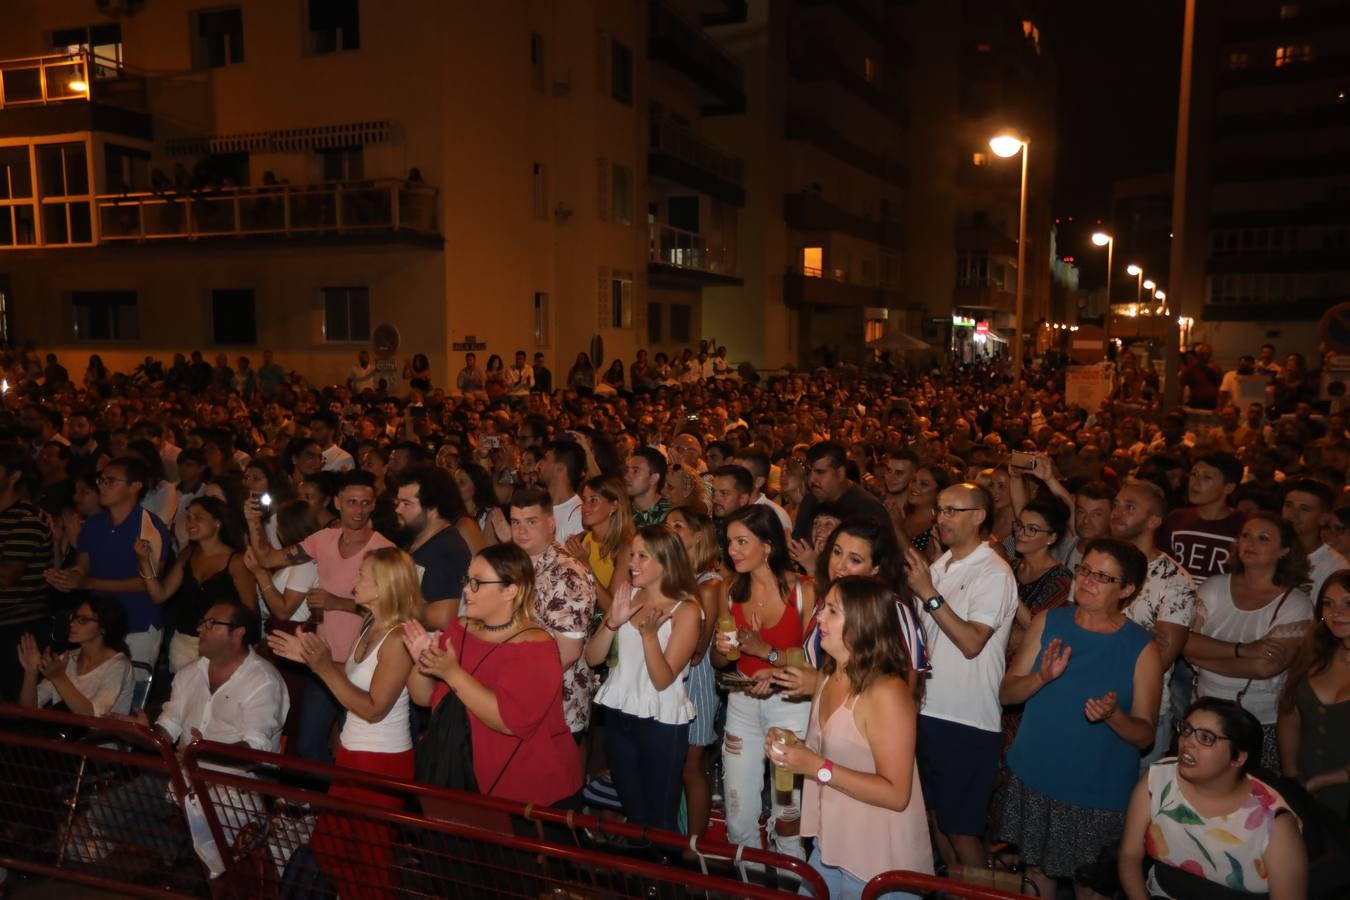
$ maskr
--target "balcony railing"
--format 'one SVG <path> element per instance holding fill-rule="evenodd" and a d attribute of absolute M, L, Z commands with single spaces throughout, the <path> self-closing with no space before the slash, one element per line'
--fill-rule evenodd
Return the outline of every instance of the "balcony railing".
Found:
<path fill-rule="evenodd" d="M 704 235 L 663 224 L 653 224 L 650 229 L 649 248 L 649 262 L 690 270 L 732 277 L 736 277 L 736 262 L 733 249 L 724 245 L 711 244 Z"/>
<path fill-rule="evenodd" d="M 34 106 L 89 99 L 90 84 L 89 61 L 88 55 L 82 52 L 73 54 L 65 53 L 0 61 L 0 109 L 21 106 Z"/>
<path fill-rule="evenodd" d="M 196 193 L 163 192 L 99 196 L 97 200 L 101 237 L 104 242 L 216 237 L 355 235 L 394 232 L 428 235 L 438 235 L 436 188 L 391 179 L 345 183 L 261 186 Z"/>
<path fill-rule="evenodd" d="M 649 20 L 648 54 L 651 59 L 667 63 L 682 72 L 709 95 L 721 101 L 723 106 L 704 110 L 709 113 L 719 112 L 738 113 L 745 109 L 744 73 L 740 65 L 730 57 L 698 27 L 687 22 L 661 0 L 648 0 Z"/>
<path fill-rule="evenodd" d="M 797 111 L 789 110 L 786 123 L 786 135 L 789 139 L 802 140 L 835 157 L 894 185 L 904 187 L 908 185 L 908 171 L 903 164 L 882 154 L 873 153 L 848 140 L 816 117 Z"/>
<path fill-rule="evenodd" d="M 668 116 L 652 118 L 650 149 L 671 155 L 715 176 L 739 186 L 744 185 L 744 172 L 742 159 L 726 153 L 695 136 L 687 127 L 677 123 Z"/>

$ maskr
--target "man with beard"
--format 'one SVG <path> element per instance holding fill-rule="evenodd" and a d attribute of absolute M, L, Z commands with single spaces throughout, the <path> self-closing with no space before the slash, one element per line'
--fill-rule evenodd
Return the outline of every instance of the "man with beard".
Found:
<path fill-rule="evenodd" d="M 77 410 L 71 414 L 67 422 L 67 428 L 72 460 L 72 468 L 76 470 L 92 470 L 97 468 L 102 452 L 94 436 L 93 422 L 87 412 Z"/>
<path fill-rule="evenodd" d="M 406 467 L 398 476 L 395 512 L 399 530 L 399 543 L 412 557 L 420 573 L 422 592 L 427 603 L 425 619 L 431 628 L 442 628 L 457 616 L 462 586 L 471 558 L 470 550 L 453 524 L 453 514 L 459 506 L 455 485 L 446 470 L 430 465 Z"/>
<path fill-rule="evenodd" d="M 835 442 L 823 441 L 813 445 L 807 452 L 809 494 L 801 504 L 791 537 L 797 540 L 809 540 L 812 534 L 812 523 L 819 505 L 827 502 L 838 506 L 844 517 L 865 516 L 887 524 L 891 522 L 890 516 L 880 501 L 850 479 L 847 474 L 847 456 L 843 446 Z"/>

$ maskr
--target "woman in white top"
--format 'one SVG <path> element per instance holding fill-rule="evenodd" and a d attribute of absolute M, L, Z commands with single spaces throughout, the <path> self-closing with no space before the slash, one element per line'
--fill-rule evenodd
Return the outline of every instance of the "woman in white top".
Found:
<path fill-rule="evenodd" d="M 264 627 L 269 625 L 268 619 L 297 623 L 307 621 L 311 616 L 306 600 L 308 593 L 318 583 L 318 566 L 312 560 L 270 571 L 261 565 L 250 543 L 244 555 L 245 564 L 257 583 L 257 590 Z M 282 504 L 273 518 L 282 547 L 295 545 L 320 529 L 310 505 L 303 500 L 295 499 Z"/>
<path fill-rule="evenodd" d="M 314 632 L 272 632 L 267 641 L 278 656 L 308 665 L 348 712 L 335 755 L 335 765 L 410 781 L 415 774 L 409 717 L 409 698 L 406 685 L 413 663 L 401 637 L 403 623 L 412 619 L 423 604 L 416 569 L 410 556 L 396 548 L 384 547 L 365 554 L 355 588 L 355 604 L 366 613 L 366 624 L 344 665 L 334 660 L 327 644 Z M 353 821 L 344 818 L 320 816 L 311 844 L 321 868 L 343 897 L 384 896 L 379 889 L 384 884 L 392 894 L 392 833 L 377 826 L 364 826 L 359 840 L 351 832 Z M 329 787 L 329 794 L 391 809 L 402 808 L 403 798 L 345 783 L 339 778 Z"/>
<path fill-rule="evenodd" d="M 42 708 L 62 705 L 71 713 L 89 716 L 102 716 L 110 713 L 129 714 L 133 697 L 133 673 L 125 642 L 127 623 L 125 611 L 119 602 L 109 597 L 93 596 L 71 613 L 68 640 L 78 646 L 77 650 L 57 655 L 49 649 L 40 650 L 32 634 L 24 633 L 18 646 L 18 657 L 24 673 L 19 699 L 20 705 L 30 708 Z"/>
<path fill-rule="evenodd" d="M 1198 589 L 1196 616 L 1183 653 L 1196 670 L 1196 696 L 1235 700 L 1256 717 L 1262 726 L 1263 742 L 1260 766 L 1274 772 L 1280 771 L 1277 741 L 1278 701 L 1286 673 L 1312 626 L 1313 608 L 1309 596 L 1297 586 L 1306 581 L 1307 557 L 1295 551 L 1292 527 L 1274 514 L 1261 512 L 1248 518 L 1236 540 L 1230 574 L 1212 576 Z"/>
<path fill-rule="evenodd" d="M 612 777 L 629 822 L 676 832 L 684 762 L 687 753 L 689 724 L 695 714 L 685 690 L 685 676 L 700 635 L 700 616 L 695 579 L 680 537 L 664 525 L 640 528 L 632 542 L 627 583 L 617 589 L 604 624 L 586 646 L 586 661 L 594 667 L 605 660 L 614 641 L 619 645 L 619 662 L 595 696 L 595 703 L 609 708 L 606 724 L 606 749 Z"/>

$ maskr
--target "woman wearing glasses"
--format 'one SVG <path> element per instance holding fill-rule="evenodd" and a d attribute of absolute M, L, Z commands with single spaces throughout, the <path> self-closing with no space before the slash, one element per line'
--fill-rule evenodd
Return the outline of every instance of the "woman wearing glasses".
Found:
<path fill-rule="evenodd" d="M 580 791 L 582 776 L 579 751 L 564 718 L 562 703 L 563 671 L 555 642 L 531 617 L 534 571 L 529 556 L 513 543 L 491 545 L 478 553 L 470 563 L 457 619 L 438 635 L 429 635 L 415 619 L 404 625 L 404 642 L 417 664 L 407 680 L 412 700 L 433 709 L 431 722 L 417 749 L 417 781 L 521 802 L 556 805 Z"/>
<path fill-rule="evenodd" d="M 1273 900 L 1304 900 L 1307 896 L 1307 859 L 1297 820 L 1281 796 L 1251 774 L 1262 752 L 1262 727 L 1258 720 L 1234 701 L 1205 697 L 1194 704 L 1178 727 L 1178 756 L 1153 764 L 1135 788 L 1129 804 L 1118 860 L 1119 881 L 1127 899 L 1266 896 Z"/>
<path fill-rule="evenodd" d="M 70 614 L 68 640 L 78 648 L 64 654 L 54 654 L 50 648 L 41 651 L 31 633 L 23 634 L 18 646 L 18 656 L 24 675 L 19 697 L 20 705 L 30 708 L 62 708 L 72 713 L 89 716 L 130 713 L 134 687 L 133 672 L 126 646 L 127 620 L 125 610 L 115 598 L 93 595 Z"/>
<path fill-rule="evenodd" d="M 1089 543 L 1075 578 L 1076 606 L 1046 610 L 1035 618 L 1003 679 L 999 693 L 1002 704 L 1026 704 L 1021 726 L 1007 757 L 1009 776 L 1000 805 L 999 837 L 1019 845 L 1027 872 L 1043 896 L 1055 896 L 1057 879 L 1072 879 L 1077 868 L 1096 861 L 1101 848 L 1120 836 L 1131 791 L 1137 779 L 1140 751 L 1152 747 L 1161 695 L 1161 663 L 1150 633 L 1127 619 L 1123 611 L 1146 578 L 1147 560 L 1136 547 L 1107 538 Z M 1092 760 L 1091 766 L 1065 763 Z"/>

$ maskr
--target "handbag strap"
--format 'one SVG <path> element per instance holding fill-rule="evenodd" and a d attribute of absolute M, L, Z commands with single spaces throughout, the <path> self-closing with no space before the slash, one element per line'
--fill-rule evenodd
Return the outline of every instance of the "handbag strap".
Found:
<path fill-rule="evenodd" d="M 1267 630 L 1274 625 L 1275 621 L 1278 617 L 1279 613 L 1293 588 L 1288 588 L 1281 596 L 1278 601 Z M 1249 678 L 1243 687 L 1237 694 L 1234 701 L 1241 705 L 1254 680 Z"/>

